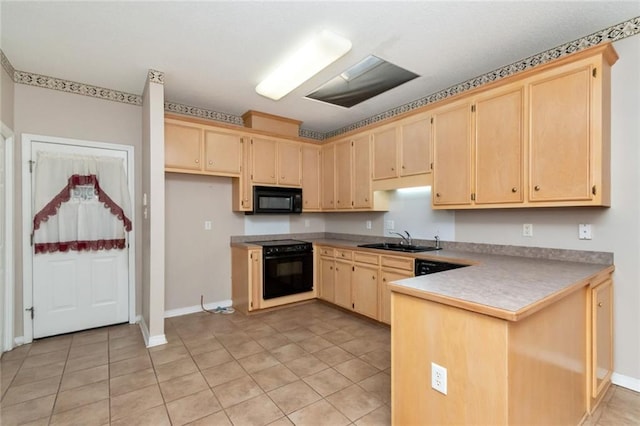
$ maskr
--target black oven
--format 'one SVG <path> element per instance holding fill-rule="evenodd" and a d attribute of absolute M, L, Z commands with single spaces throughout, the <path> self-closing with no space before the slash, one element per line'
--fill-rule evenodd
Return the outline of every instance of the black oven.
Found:
<path fill-rule="evenodd" d="M 256 244 L 263 245 L 263 300 L 311 291 L 313 290 L 313 249 L 311 243 L 294 240 L 257 241 Z"/>

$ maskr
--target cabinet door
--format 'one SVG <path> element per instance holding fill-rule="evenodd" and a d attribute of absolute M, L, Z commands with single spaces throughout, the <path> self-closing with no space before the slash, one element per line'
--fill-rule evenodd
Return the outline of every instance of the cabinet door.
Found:
<path fill-rule="evenodd" d="M 540 75 L 540 80 L 531 83 L 529 88 L 530 118 L 530 160 L 531 164 L 529 188 L 529 197 L 531 201 L 591 200 L 590 133 L 591 111 L 590 104 L 591 66 L 583 66 L 577 69 L 565 73 L 552 72 Z"/>
<path fill-rule="evenodd" d="M 391 323 L 391 291 L 389 287 L 389 283 L 403 279 L 413 277 L 412 272 L 383 270 L 382 269 L 380 277 L 380 306 L 379 313 L 380 311 L 379 320 L 382 322 L 389 324 Z"/>
<path fill-rule="evenodd" d="M 373 206 L 372 187 L 371 158 L 371 147 L 369 135 L 363 135 L 353 140 L 353 204 L 354 208 L 369 208 Z"/>
<path fill-rule="evenodd" d="M 328 258 L 320 257 L 320 293 L 319 297 L 322 299 L 333 303 L 335 299 L 335 260 L 332 258 Z"/>
<path fill-rule="evenodd" d="M 253 183 L 262 184 L 276 184 L 277 182 L 276 172 L 277 158 L 277 142 L 273 140 L 253 137 L 251 143 L 252 179 Z"/>
<path fill-rule="evenodd" d="M 524 129 L 523 128 L 523 88 L 519 87 L 515 90 L 490 94 L 476 102 L 476 170 L 476 204 L 523 202 L 522 178 Z"/>
<path fill-rule="evenodd" d="M 316 210 L 320 209 L 320 166 L 321 162 L 320 158 L 320 148 L 321 147 L 309 144 L 302 144 L 302 177 L 303 199 L 303 210 Z"/>
<path fill-rule="evenodd" d="M 335 263 L 335 286 L 334 301 L 336 304 L 345 308 L 352 309 L 351 286 L 352 266 L 351 262 L 336 260 Z"/>
<path fill-rule="evenodd" d="M 263 267 L 262 260 L 262 250 L 250 250 L 249 253 L 250 264 L 249 279 L 249 292 L 248 309 L 249 311 L 253 310 L 260 309 L 260 302 L 262 299 L 262 271 Z"/>
<path fill-rule="evenodd" d="M 378 270 L 377 266 L 368 266 L 356 264 L 354 266 L 352 280 L 352 299 L 353 301 L 352 308 L 357 312 L 372 318 L 378 319 Z"/>
<path fill-rule="evenodd" d="M 434 205 L 466 205 L 471 203 L 471 136 L 471 105 L 466 101 L 454 107 L 435 113 L 433 126 L 434 158 L 433 183 L 432 199 Z"/>
<path fill-rule="evenodd" d="M 398 150 L 397 143 L 398 141 L 396 127 L 392 127 L 372 133 L 373 149 L 373 180 L 393 178 L 398 176 L 397 166 Z"/>
<path fill-rule="evenodd" d="M 218 173 L 229 176 L 239 176 L 241 170 L 242 154 L 242 148 L 241 139 L 239 135 L 204 130 L 205 148 L 205 171 Z"/>
<path fill-rule="evenodd" d="M 301 186 L 301 145 L 297 143 L 280 141 L 278 144 L 278 161 L 277 165 L 278 175 L 278 184 L 286 186 Z"/>
<path fill-rule="evenodd" d="M 352 209 L 352 173 L 351 140 L 344 140 L 335 144 L 335 176 L 336 198 L 336 209 Z"/>
<path fill-rule="evenodd" d="M 330 210 L 335 209 L 335 162 L 334 158 L 335 150 L 335 144 L 329 144 L 331 145 L 326 145 L 321 148 L 321 192 L 322 196 L 321 203 L 322 210 Z"/>
<path fill-rule="evenodd" d="M 407 176 L 427 173 L 431 171 L 431 150 L 432 146 L 431 137 L 432 137 L 431 130 L 430 117 L 423 117 L 418 120 L 407 122 L 401 125 L 401 163 L 400 176 Z"/>
<path fill-rule="evenodd" d="M 165 122 L 165 168 L 171 168 L 198 171 L 202 170 L 201 157 L 202 159 L 202 130 L 197 127 L 187 126 L 173 123 Z"/>
<path fill-rule="evenodd" d="M 596 399 L 606 386 L 612 373 L 613 365 L 612 349 L 613 339 L 613 308 L 612 304 L 613 298 L 612 292 L 613 288 L 611 278 L 603 283 L 592 289 L 592 369 L 591 373 L 592 377 L 592 397 Z"/>

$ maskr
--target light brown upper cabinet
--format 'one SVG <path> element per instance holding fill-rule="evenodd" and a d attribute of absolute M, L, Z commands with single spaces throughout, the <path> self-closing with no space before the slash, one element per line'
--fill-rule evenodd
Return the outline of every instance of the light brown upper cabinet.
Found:
<path fill-rule="evenodd" d="M 315 211 L 320 210 L 320 178 L 321 156 L 321 150 L 320 146 L 306 143 L 302 145 L 302 178 L 303 200 L 303 211 Z"/>
<path fill-rule="evenodd" d="M 338 141 L 334 144 L 335 154 L 334 161 L 336 210 L 349 210 L 353 209 L 364 210 L 383 210 L 387 208 L 387 199 L 385 193 L 376 193 L 372 191 L 371 168 L 371 145 L 369 133 L 355 134 L 353 138 Z"/>
<path fill-rule="evenodd" d="M 431 169 L 431 140 L 432 136 L 430 118 L 427 114 L 422 113 L 372 131 L 373 157 L 373 181 L 398 178 L 430 173 Z"/>
<path fill-rule="evenodd" d="M 528 82 L 530 125 L 530 149 L 531 164 L 529 184 L 530 201 L 537 203 L 559 203 L 571 205 L 610 205 L 609 175 L 610 159 L 610 113 L 609 109 L 610 89 L 610 60 L 602 54 L 538 74 Z"/>
<path fill-rule="evenodd" d="M 400 176 L 409 176 L 431 172 L 431 157 L 432 145 L 431 138 L 432 136 L 430 118 L 425 114 L 420 114 L 413 117 L 403 120 L 399 123 L 400 129 L 401 145 L 400 143 L 401 155 Z"/>
<path fill-rule="evenodd" d="M 353 188 L 352 192 L 353 196 L 353 207 L 357 209 L 365 209 L 374 207 L 372 187 L 371 156 L 371 145 L 369 135 L 367 134 L 355 137 L 352 141 L 353 167 Z"/>
<path fill-rule="evenodd" d="M 336 208 L 335 205 L 335 143 L 322 145 L 321 150 L 321 208 L 324 210 L 331 210 Z"/>
<path fill-rule="evenodd" d="M 301 186 L 301 148 L 299 143 L 259 137 L 251 137 L 251 163 L 252 167 L 251 178 L 253 184 L 292 186 Z"/>
<path fill-rule="evenodd" d="M 242 153 L 241 137 L 237 132 L 220 130 L 195 123 L 170 119 L 165 119 L 165 170 L 170 172 L 204 174 L 238 177 L 241 171 Z"/>
<path fill-rule="evenodd" d="M 336 209 L 352 209 L 352 144 L 350 140 L 345 140 L 335 143 L 335 167 Z"/>
<path fill-rule="evenodd" d="M 474 97 L 470 97 L 434 112 L 433 120 L 434 138 L 434 175 L 432 197 L 434 207 L 443 206 L 461 208 L 496 204 L 519 203 L 523 202 L 523 168 L 524 164 L 523 91 L 522 84 L 511 87 L 500 88 L 484 92 Z"/>
<path fill-rule="evenodd" d="M 433 120 L 434 164 L 433 177 L 432 200 L 434 206 L 449 205 L 467 205 L 471 203 L 471 173 L 472 139 L 471 104 L 469 100 L 464 100 L 435 111 L 434 110 Z"/>
<path fill-rule="evenodd" d="M 393 125 L 385 126 L 372 132 L 373 148 L 373 180 L 394 178 L 398 176 L 398 156 L 399 142 L 397 125 Z"/>
<path fill-rule="evenodd" d="M 523 87 L 519 85 L 513 88 L 491 90 L 475 99 L 475 161 L 473 165 L 475 175 L 474 196 L 476 204 L 519 203 L 523 201 L 524 131 L 523 118 L 524 94 Z"/>
<path fill-rule="evenodd" d="M 434 208 L 493 208 L 516 207 L 593 206 L 610 206 L 610 68 L 618 56 L 610 45 L 592 48 L 526 73 L 521 78 L 481 91 L 433 111 L 434 170 L 432 200 Z"/>

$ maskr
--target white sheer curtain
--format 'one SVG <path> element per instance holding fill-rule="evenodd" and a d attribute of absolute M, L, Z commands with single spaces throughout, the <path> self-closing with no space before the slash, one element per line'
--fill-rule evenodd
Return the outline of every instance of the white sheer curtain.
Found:
<path fill-rule="evenodd" d="M 123 159 L 107 157 L 81 156 L 53 153 L 39 153 L 37 158 L 34 179 L 34 207 L 35 212 L 33 226 L 35 253 L 75 250 L 123 249 L 126 244 L 126 232 L 131 231 L 131 202 Z"/>

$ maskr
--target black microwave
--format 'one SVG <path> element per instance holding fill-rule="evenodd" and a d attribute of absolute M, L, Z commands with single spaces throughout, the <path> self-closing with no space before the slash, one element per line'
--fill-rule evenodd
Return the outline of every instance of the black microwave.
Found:
<path fill-rule="evenodd" d="M 302 188 L 277 187 L 259 186 L 253 186 L 253 214 L 298 214 L 302 213 Z"/>

